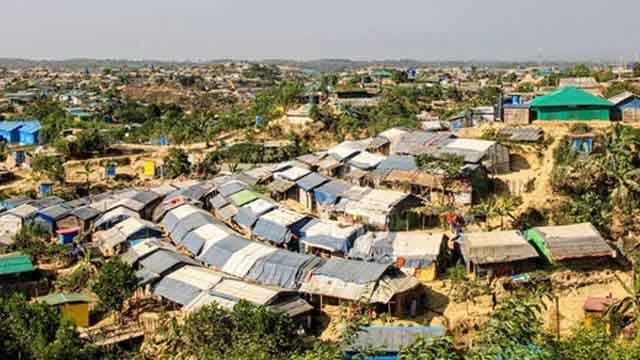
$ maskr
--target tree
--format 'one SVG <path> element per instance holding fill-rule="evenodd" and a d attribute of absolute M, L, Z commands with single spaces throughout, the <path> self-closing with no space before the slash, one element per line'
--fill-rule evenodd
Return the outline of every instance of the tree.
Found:
<path fill-rule="evenodd" d="M 287 314 L 272 311 L 263 306 L 257 306 L 241 301 L 230 311 L 224 310 L 216 304 L 208 305 L 189 315 L 182 324 L 173 321 L 167 324 L 163 330 L 167 347 L 175 351 L 179 358 L 218 359 L 262 359 L 267 360 L 290 359 L 293 355 L 298 354 L 304 349 L 301 337 L 297 334 L 298 326 Z"/>
<path fill-rule="evenodd" d="M 419 337 L 414 343 L 400 351 L 398 355 L 398 360 L 457 360 L 462 359 L 462 357 L 455 348 L 453 343 L 453 339 L 449 337 L 440 337 L 427 339 Z"/>
<path fill-rule="evenodd" d="M 524 93 L 530 93 L 535 91 L 535 88 L 533 84 L 529 82 L 523 82 L 525 83 L 521 83 L 516 87 L 515 91 L 517 92 Z"/>
<path fill-rule="evenodd" d="M 58 156 L 48 155 L 36 155 L 33 160 L 31 166 L 34 171 L 45 177 L 49 180 L 59 182 L 64 184 L 65 180 L 65 174 L 64 163 L 62 159 Z"/>
<path fill-rule="evenodd" d="M 99 298 L 103 306 L 112 311 L 120 310 L 125 300 L 131 296 L 137 285 L 137 280 L 134 269 L 129 265 L 125 263 L 118 257 L 113 257 L 106 262 L 99 271 L 96 281 L 92 286 L 93 290 Z"/>
<path fill-rule="evenodd" d="M 85 176 L 85 188 L 88 193 L 90 190 L 90 176 L 92 172 L 92 168 L 90 163 L 88 162 L 84 162 L 81 170 L 80 173 Z"/>
<path fill-rule="evenodd" d="M 187 153 L 184 149 L 180 148 L 170 148 L 168 155 L 164 159 L 164 164 L 165 176 L 172 179 L 182 175 L 188 175 L 190 172 L 190 164 Z"/>
<path fill-rule="evenodd" d="M 500 303 L 489 319 L 478 337 L 474 341 L 465 358 L 472 359 L 545 359 L 549 358 L 543 349 L 536 344 L 542 342 L 542 323 L 540 315 L 544 307 L 539 298 L 530 295 L 529 297 L 508 298 Z"/>
<path fill-rule="evenodd" d="M 633 69 L 633 73 L 634 77 L 640 77 L 640 62 L 638 62 L 634 64 Z"/>
<path fill-rule="evenodd" d="M 82 360 L 97 359 L 99 354 L 96 348 L 83 343 L 70 320 L 61 316 L 57 308 L 41 303 L 29 303 L 19 294 L 9 298 L 0 297 L 0 326 L 2 330 L 0 334 L 0 358 L 5 359 L 40 360 L 58 360 L 73 359 Z"/>

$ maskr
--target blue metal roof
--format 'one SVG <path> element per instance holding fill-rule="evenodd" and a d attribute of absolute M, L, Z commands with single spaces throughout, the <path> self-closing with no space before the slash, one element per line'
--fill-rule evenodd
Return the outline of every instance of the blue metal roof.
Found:
<path fill-rule="evenodd" d="M 37 120 L 19 120 L 15 121 L 0 121 L 0 131 L 13 131 L 19 129 L 21 132 L 34 133 L 41 129 L 41 123 Z"/>
<path fill-rule="evenodd" d="M 314 195 L 317 201 L 321 204 L 332 204 L 336 203 L 339 197 L 347 190 L 353 186 L 344 182 L 333 180 L 319 187 L 314 190 Z"/>
<path fill-rule="evenodd" d="M 330 179 L 317 173 L 313 172 L 309 174 L 296 181 L 297 186 L 305 191 L 309 191 L 321 185 L 330 181 Z"/>
<path fill-rule="evenodd" d="M 20 121 L 1 121 L 0 124 L 0 131 L 6 131 L 8 132 L 13 131 L 21 127 L 24 124 Z"/>
<path fill-rule="evenodd" d="M 20 129 L 21 132 L 30 133 L 35 133 L 39 131 L 42 127 L 39 121 L 35 120 L 31 121 L 25 121 L 23 125 Z"/>

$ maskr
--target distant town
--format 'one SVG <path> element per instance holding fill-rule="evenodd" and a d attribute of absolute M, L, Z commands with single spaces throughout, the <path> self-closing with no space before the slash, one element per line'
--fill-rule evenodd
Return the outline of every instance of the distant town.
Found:
<path fill-rule="evenodd" d="M 48 61 L 0 59 L 0 294 L 1 357 L 8 359 L 525 359 L 639 359 L 640 291 L 638 253 L 640 242 L 640 63 L 503 63 L 318 60 L 172 62 L 88 60 Z"/>

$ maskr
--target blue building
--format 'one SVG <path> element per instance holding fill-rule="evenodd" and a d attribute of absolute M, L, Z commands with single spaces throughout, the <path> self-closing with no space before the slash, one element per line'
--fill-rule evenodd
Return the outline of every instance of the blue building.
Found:
<path fill-rule="evenodd" d="M 8 144 L 14 144 L 35 145 L 40 143 L 40 137 L 41 123 L 37 120 L 18 120 L 14 121 L 0 121 L 0 138 Z"/>
<path fill-rule="evenodd" d="M 20 144 L 31 145 L 35 145 L 40 143 L 40 138 L 39 133 L 40 135 L 41 126 L 40 122 L 36 120 L 30 121 L 25 121 L 23 126 L 19 130 Z"/>
<path fill-rule="evenodd" d="M 23 125 L 19 122 L 13 121 L 4 121 L 0 123 L 0 138 L 8 144 L 18 144 L 20 139 L 19 128 Z"/>
<path fill-rule="evenodd" d="M 630 92 L 624 92 L 609 99 L 609 101 L 614 104 L 614 108 L 612 112 L 612 120 L 615 120 L 629 122 L 635 122 L 640 121 L 640 96 L 634 94 Z"/>

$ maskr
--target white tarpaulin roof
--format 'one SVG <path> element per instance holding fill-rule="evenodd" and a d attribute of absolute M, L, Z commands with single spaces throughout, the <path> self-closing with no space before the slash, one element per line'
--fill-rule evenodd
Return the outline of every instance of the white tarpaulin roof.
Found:
<path fill-rule="evenodd" d="M 240 277 L 246 276 L 257 260 L 263 257 L 275 252 L 276 248 L 271 247 L 258 243 L 252 242 L 247 246 L 234 253 L 225 264 L 221 270 L 224 272 Z"/>
<path fill-rule="evenodd" d="M 291 181 L 295 181 L 307 175 L 312 172 L 310 170 L 303 168 L 294 166 L 287 169 L 283 171 L 275 173 L 274 176 L 276 178 L 282 178 Z"/>

